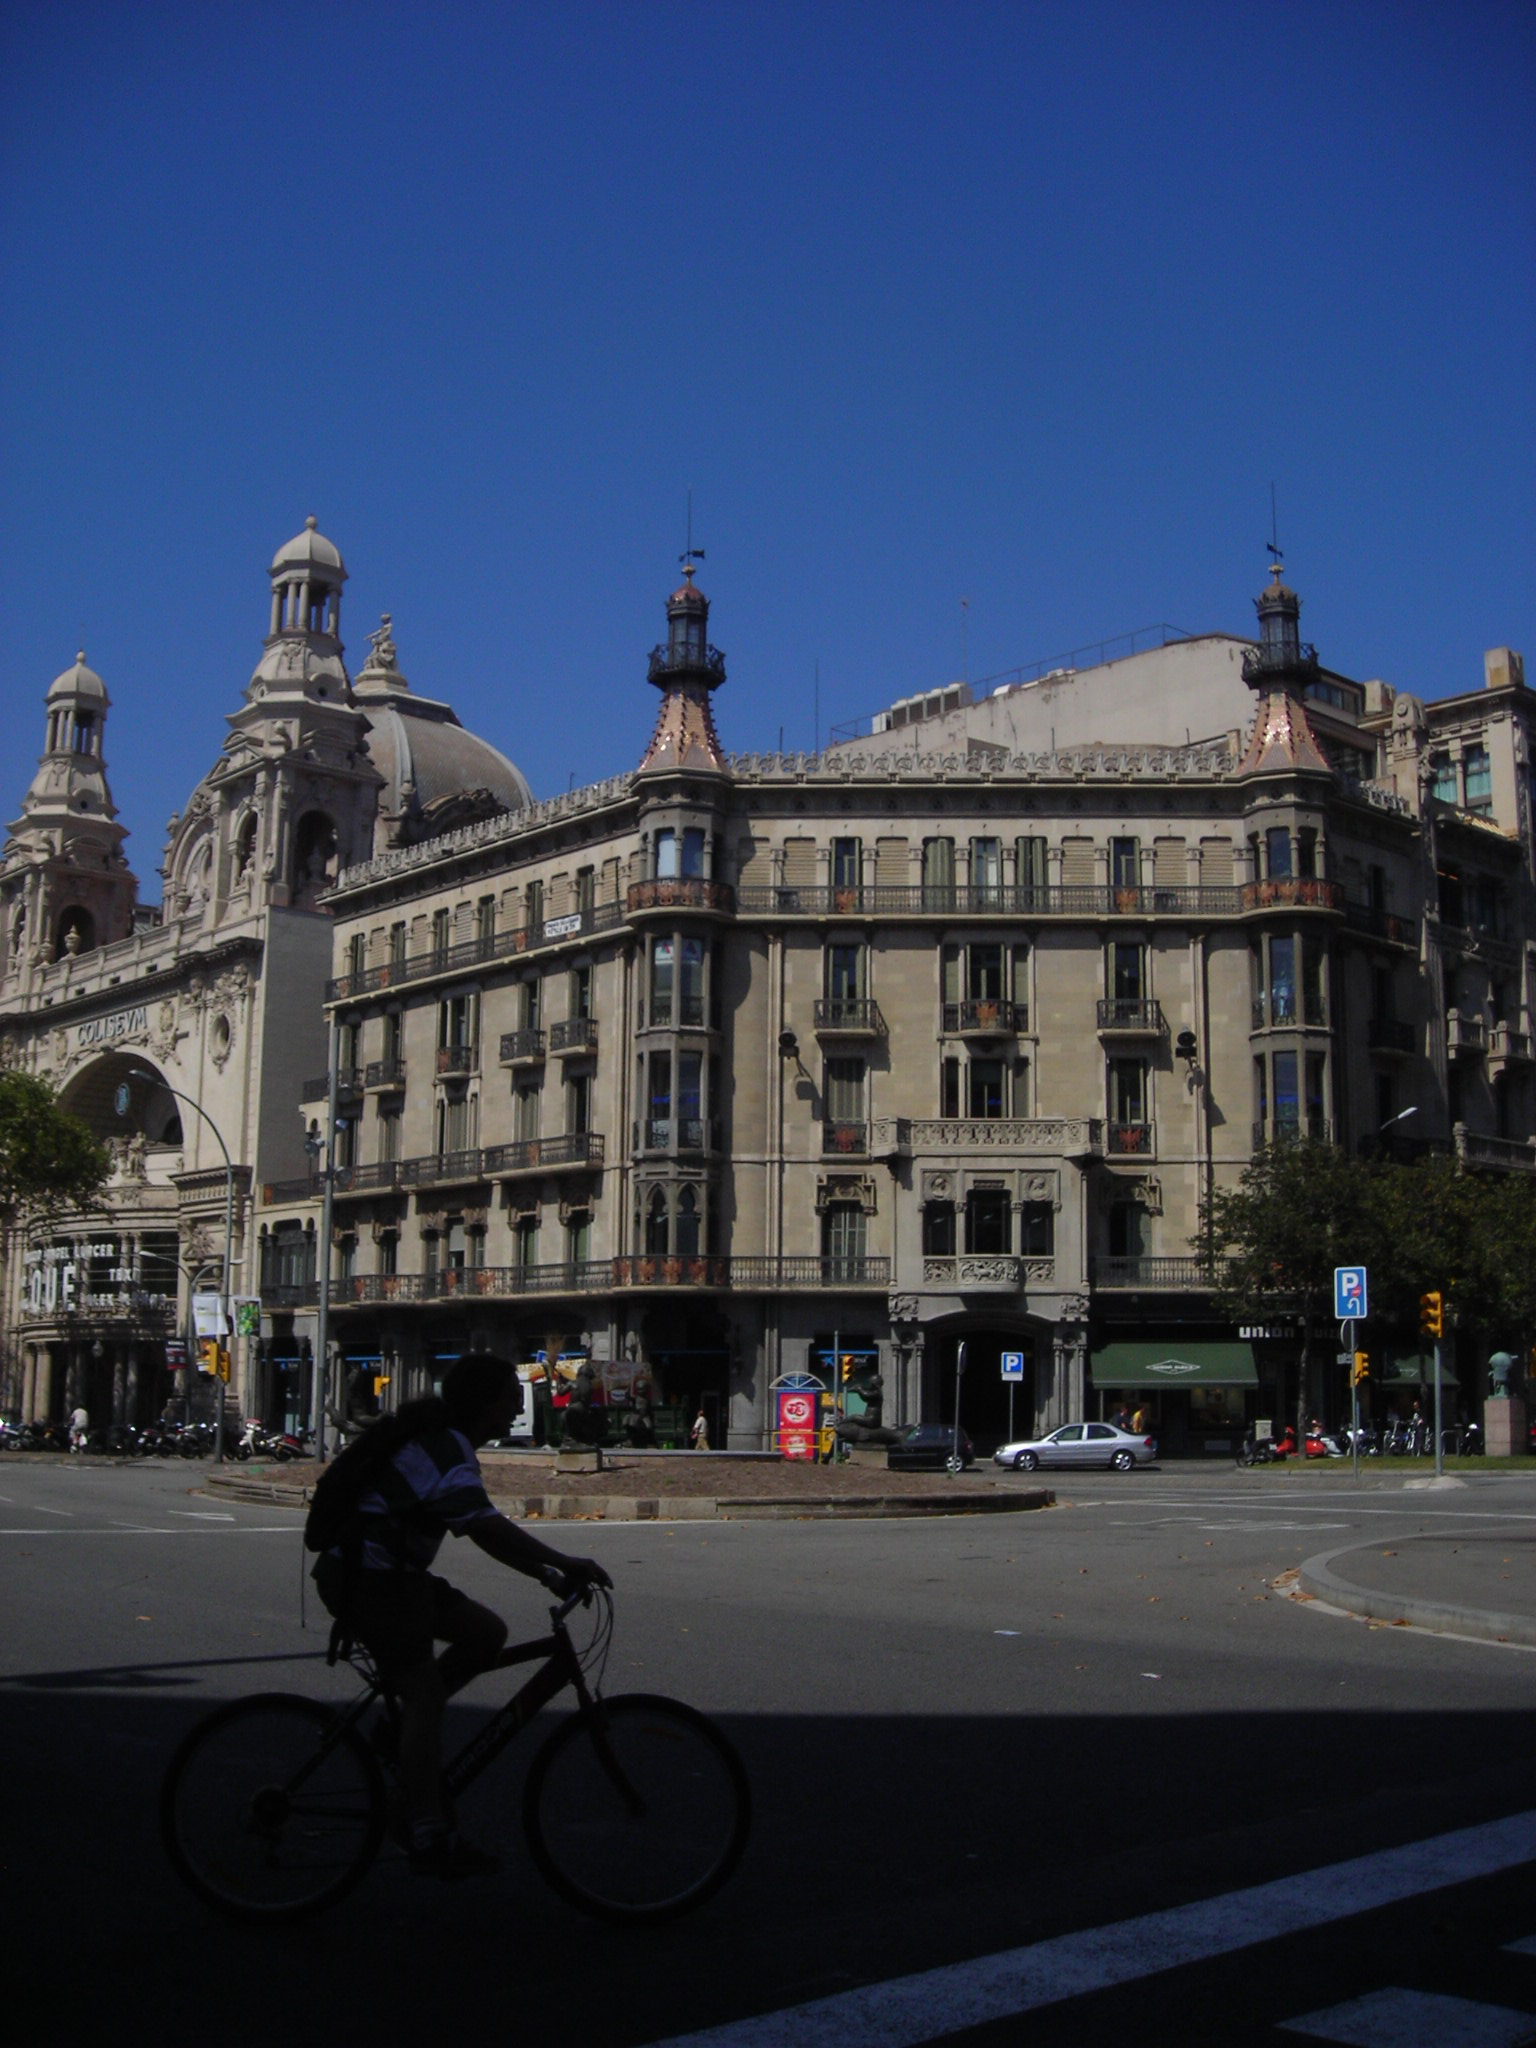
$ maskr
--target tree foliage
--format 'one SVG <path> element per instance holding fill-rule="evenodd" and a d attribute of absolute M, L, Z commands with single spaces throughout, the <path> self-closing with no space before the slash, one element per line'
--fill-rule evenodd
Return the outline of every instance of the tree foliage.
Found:
<path fill-rule="evenodd" d="M 82 1120 L 61 1108 L 48 1081 L 13 1071 L 0 1072 L 0 1209 L 91 1207 L 110 1172 L 110 1154 Z"/>

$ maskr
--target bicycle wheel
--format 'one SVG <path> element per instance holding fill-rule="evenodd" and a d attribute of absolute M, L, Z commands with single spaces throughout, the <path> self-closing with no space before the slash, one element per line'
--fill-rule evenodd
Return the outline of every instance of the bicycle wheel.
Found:
<path fill-rule="evenodd" d="M 750 1826 L 751 1791 L 743 1763 L 723 1733 L 700 1712 L 659 1695 L 633 1694 L 599 1702 L 590 1714 L 576 1714 L 560 1726 L 534 1757 L 524 1792 L 523 1823 L 532 1854 L 544 1877 L 563 1898 L 600 1918 L 659 1922 L 700 1904 L 726 1881 L 743 1855 Z"/>
<path fill-rule="evenodd" d="M 333 1711 L 305 1697 L 273 1693 L 241 1699 L 212 1713 L 189 1732 L 171 1761 L 160 1796 L 161 1833 L 170 1859 L 185 1882 L 207 1902 L 237 1917 L 262 1921 L 293 1917 L 334 1903 L 359 1881 L 379 1847 L 385 1822 L 385 1792 L 378 1764 L 352 1730 L 339 1731 Z"/>

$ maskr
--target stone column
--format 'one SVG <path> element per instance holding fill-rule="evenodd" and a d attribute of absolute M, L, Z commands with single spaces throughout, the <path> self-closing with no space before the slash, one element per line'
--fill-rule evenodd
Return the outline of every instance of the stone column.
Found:
<path fill-rule="evenodd" d="M 38 1347 L 33 1343 L 25 1347 L 23 1362 L 23 1375 L 20 1393 L 20 1421 L 25 1422 L 34 1419 L 38 1365 Z"/>
<path fill-rule="evenodd" d="M 71 1412 L 82 1403 L 86 1384 L 86 1373 L 85 1350 L 83 1345 L 69 1345 L 67 1349 L 67 1361 L 64 1392 L 66 1412 Z"/>
<path fill-rule="evenodd" d="M 125 1408 L 124 1419 L 131 1424 L 136 1424 L 139 1418 L 138 1411 L 140 1386 L 139 1373 L 139 1360 L 140 1348 L 137 1342 L 131 1340 L 125 1348 L 126 1367 L 125 1378 Z"/>
<path fill-rule="evenodd" d="M 121 1426 L 127 1419 L 127 1359 L 125 1347 L 116 1344 L 113 1348 L 112 1403 L 112 1422 Z"/>
<path fill-rule="evenodd" d="M 32 1419 L 46 1422 L 51 1419 L 56 1362 L 54 1345 L 46 1342 L 38 1350 L 34 1402 Z"/>

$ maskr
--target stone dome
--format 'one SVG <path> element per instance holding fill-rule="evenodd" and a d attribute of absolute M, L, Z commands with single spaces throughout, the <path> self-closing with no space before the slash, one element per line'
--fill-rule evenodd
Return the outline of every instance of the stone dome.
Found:
<path fill-rule="evenodd" d="M 83 650 L 77 656 L 76 663 L 54 679 L 47 693 L 47 702 L 68 698 L 72 700 L 88 699 L 106 705 L 108 701 L 106 688 L 101 678 L 86 665 Z"/>
<path fill-rule="evenodd" d="M 281 548 L 275 556 L 269 573 L 275 577 L 296 569 L 320 568 L 330 573 L 329 580 L 337 581 L 346 580 L 346 571 L 338 550 L 318 529 L 316 516 L 311 515 L 306 519 L 304 529 Z"/>

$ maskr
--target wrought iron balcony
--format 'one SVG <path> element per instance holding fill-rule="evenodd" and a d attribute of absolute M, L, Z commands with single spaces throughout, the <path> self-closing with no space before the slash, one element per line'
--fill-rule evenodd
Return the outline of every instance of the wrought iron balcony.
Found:
<path fill-rule="evenodd" d="M 337 1099 L 354 1098 L 362 1092 L 364 1085 L 364 1070 L 354 1065 L 337 1069 Z M 302 1103 L 327 1101 L 329 1092 L 329 1078 L 326 1073 L 306 1080 L 302 1085 L 300 1097 Z"/>
<path fill-rule="evenodd" d="M 588 1296 L 635 1289 L 691 1288 L 773 1293 L 788 1289 L 887 1289 L 891 1278 L 891 1262 L 888 1256 L 836 1255 L 737 1256 L 707 1253 L 648 1254 L 546 1264 L 446 1267 L 430 1273 L 334 1276 L 330 1288 L 331 1305 L 340 1310 L 398 1304 L 430 1304 L 457 1297 Z M 316 1280 L 261 1286 L 264 1306 L 290 1308 L 313 1306 L 319 1297 Z"/>
<path fill-rule="evenodd" d="M 383 1172 L 387 1165 L 393 1165 L 397 1175 L 396 1185 L 405 1186 L 437 1185 L 458 1182 L 472 1182 L 486 1179 L 491 1171 L 481 1148 L 462 1148 L 380 1164 L 378 1171 Z"/>
<path fill-rule="evenodd" d="M 1418 925 L 1415 919 L 1398 915 L 1381 908 L 1346 900 L 1343 907 L 1346 927 L 1409 948 L 1418 949 Z"/>
<path fill-rule="evenodd" d="M 538 1028 L 527 1027 L 501 1034 L 499 1046 L 499 1063 L 510 1066 L 523 1066 L 539 1064 L 544 1061 L 546 1041 L 544 1030 Z"/>
<path fill-rule="evenodd" d="M 1155 1126 L 1149 1122 L 1111 1121 L 1106 1122 L 1104 1128 L 1106 1156 L 1151 1156 L 1155 1148 Z"/>
<path fill-rule="evenodd" d="M 1333 1139 L 1330 1120 L 1320 1115 L 1312 1114 L 1305 1117 L 1285 1116 L 1254 1122 L 1252 1126 L 1252 1142 L 1255 1150 L 1266 1144 L 1273 1145 L 1296 1142 L 1304 1138 L 1312 1142 L 1329 1143 Z"/>
<path fill-rule="evenodd" d="M 618 927 L 626 921 L 622 905 L 612 902 L 583 908 L 533 925 L 440 946 L 332 979 L 326 986 L 327 1003 L 353 1000 L 360 996 L 439 977 L 557 945 L 566 945 L 582 937 Z"/>
<path fill-rule="evenodd" d="M 477 1048 L 466 1044 L 439 1046 L 436 1052 L 435 1070 L 438 1078 L 464 1078 L 475 1072 L 478 1064 Z"/>
<path fill-rule="evenodd" d="M 1163 1037 L 1166 1033 L 1166 1027 L 1159 1001 L 1152 999 L 1125 998 L 1100 998 L 1097 1003 L 1097 1029 L 1100 1035 L 1123 1038 Z"/>
<path fill-rule="evenodd" d="M 550 1051 L 560 1056 L 596 1052 L 598 1045 L 598 1023 L 594 1017 L 565 1019 L 550 1026 L 549 1037 Z"/>
<path fill-rule="evenodd" d="M 943 1027 L 945 1033 L 980 1039 L 1010 1037 L 1027 1028 L 1028 1015 L 1027 1006 L 998 998 L 983 998 L 944 1004 Z"/>
<path fill-rule="evenodd" d="M 318 1199 L 322 1192 L 320 1176 L 311 1174 L 301 1178 L 289 1178 L 262 1183 L 261 1198 L 263 1206 L 273 1206 L 290 1202 Z"/>
<path fill-rule="evenodd" d="M 653 682 L 672 676 L 703 675 L 714 685 L 725 680 L 725 658 L 723 653 L 712 645 L 700 649 L 663 643 L 653 649 L 648 661 L 648 679 Z"/>
<path fill-rule="evenodd" d="M 878 1004 L 872 998 L 843 996 L 817 999 L 813 1007 L 813 1028 L 818 1036 L 826 1038 L 871 1038 L 885 1035 L 886 1025 Z"/>
<path fill-rule="evenodd" d="M 391 1188 L 400 1184 L 400 1161 L 387 1160 L 337 1168 L 334 1185 L 337 1196 L 346 1196 Z"/>
<path fill-rule="evenodd" d="M 388 1092 L 403 1089 L 406 1084 L 406 1064 L 403 1057 L 397 1056 L 368 1063 L 364 1072 L 364 1091 Z"/>
<path fill-rule="evenodd" d="M 1285 877 L 1243 883 L 1238 890 L 1244 911 L 1290 908 L 1313 909 L 1342 912 L 1346 906 L 1342 885 L 1331 879 L 1316 877 Z"/>
<path fill-rule="evenodd" d="M 631 885 L 626 894 L 626 913 L 631 916 L 677 909 L 710 912 L 727 915 L 733 914 L 736 907 L 735 891 L 731 885 L 699 877 L 654 878 Z"/>
<path fill-rule="evenodd" d="M 869 1147 L 869 1127 L 867 1123 L 828 1119 L 822 1123 L 822 1151 L 824 1155 L 867 1155 Z"/>
<path fill-rule="evenodd" d="M 484 1155 L 486 1171 L 497 1176 L 507 1176 L 528 1172 L 601 1167 L 605 1158 L 605 1137 L 599 1133 L 583 1132 L 523 1140 L 486 1148 Z"/>
<path fill-rule="evenodd" d="M 1319 666 L 1315 645 L 1298 641 L 1288 645 L 1270 646 L 1260 645 L 1246 650 L 1242 662 L 1242 673 L 1245 683 L 1278 681 L 1290 674 L 1302 679 L 1316 672 Z"/>

